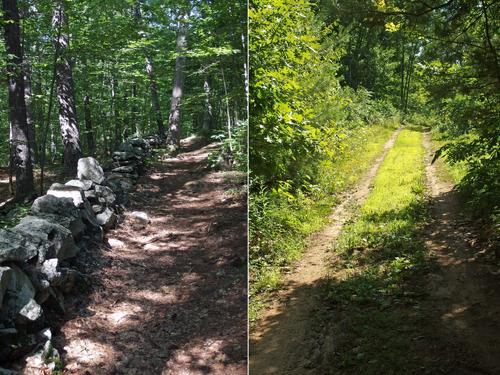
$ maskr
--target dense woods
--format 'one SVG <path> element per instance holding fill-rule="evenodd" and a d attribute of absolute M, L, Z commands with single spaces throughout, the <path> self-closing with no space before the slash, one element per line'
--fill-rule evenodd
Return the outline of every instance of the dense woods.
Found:
<path fill-rule="evenodd" d="M 499 191 L 499 57 L 498 2 L 478 0 L 420 1 L 323 1 L 253 0 L 250 9 L 251 101 L 250 144 L 251 183 L 250 230 L 250 246 L 253 310 L 259 310 L 258 294 L 278 286 L 280 278 L 280 268 L 298 257 L 307 235 L 324 226 L 331 206 L 356 176 L 356 168 L 368 163 L 370 152 L 388 138 L 388 129 L 403 125 L 431 128 L 436 151 L 435 160 L 444 160 L 465 198 L 470 213 L 488 223 L 489 228 L 498 228 Z"/>
<path fill-rule="evenodd" d="M 126 138 L 135 135 L 157 134 L 168 144 L 171 152 L 176 152 L 181 137 L 196 134 L 225 142 L 221 152 L 231 160 L 237 160 L 240 169 L 245 168 L 247 97 L 245 93 L 246 67 L 246 5 L 238 2 L 186 1 L 178 2 L 140 0 L 134 1 L 21 1 L 6 0 L 2 2 L 4 41 L 0 66 L 9 83 L 0 94 L 0 162 L 6 174 L 14 175 L 16 199 L 22 200 L 40 192 L 40 174 L 46 174 L 47 170 L 74 176 L 78 159 L 87 155 L 107 156 Z M 33 181 L 34 168 L 36 187 Z"/>

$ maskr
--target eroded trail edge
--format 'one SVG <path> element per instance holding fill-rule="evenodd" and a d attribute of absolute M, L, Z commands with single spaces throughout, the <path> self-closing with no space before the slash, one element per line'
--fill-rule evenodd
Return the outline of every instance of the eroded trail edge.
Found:
<path fill-rule="evenodd" d="M 67 314 L 62 322 L 54 344 L 62 351 L 66 372 L 84 374 L 246 374 L 246 197 L 242 194 L 232 194 L 242 179 L 233 172 L 216 172 L 207 168 L 207 155 L 218 147 L 214 144 L 203 147 L 194 147 L 175 158 L 169 158 L 155 165 L 152 172 L 140 180 L 128 211 L 145 211 L 151 219 L 150 225 L 135 222 L 127 213 L 123 225 L 107 234 L 109 247 L 91 250 L 81 262 L 92 287 L 90 294 L 76 295 L 70 300 Z"/>
<path fill-rule="evenodd" d="M 352 207 L 360 205 L 370 192 L 370 188 L 379 168 L 395 141 L 401 129 L 397 129 L 385 145 L 382 153 L 374 162 L 371 168 L 360 180 L 354 189 L 343 195 L 341 202 L 334 210 L 331 216 L 332 222 L 323 231 L 311 237 L 310 244 L 293 272 L 286 277 L 282 289 L 273 296 L 273 302 L 268 309 L 263 312 L 260 320 L 251 331 L 250 338 L 250 374 L 302 374 L 307 363 L 307 352 L 304 343 L 309 325 L 310 314 L 315 304 L 316 292 L 313 292 L 313 285 L 326 276 L 327 268 L 327 251 L 339 234 L 344 223 L 352 217 Z"/>
<path fill-rule="evenodd" d="M 443 367 L 456 374 L 500 374 L 500 296 L 498 284 L 497 268 L 484 258 L 490 255 L 474 248 L 474 229 L 470 222 L 461 214 L 460 196 L 452 184 L 439 178 L 438 166 L 430 163 L 433 151 L 430 140 L 430 134 L 426 133 L 423 138 L 427 156 L 426 178 L 431 201 L 430 210 L 431 220 L 425 231 L 426 245 L 435 257 L 438 269 L 430 275 L 428 291 L 430 295 L 426 308 L 429 319 L 441 338 L 447 345 L 440 345 L 448 350 L 441 357 L 449 363 L 443 363 Z"/>

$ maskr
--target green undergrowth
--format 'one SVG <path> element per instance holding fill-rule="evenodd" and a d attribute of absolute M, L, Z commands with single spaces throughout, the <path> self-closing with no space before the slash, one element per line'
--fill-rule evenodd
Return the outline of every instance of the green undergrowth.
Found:
<path fill-rule="evenodd" d="M 16 203 L 9 211 L 4 214 L 0 214 L 0 229 L 4 229 L 13 227 L 19 223 L 23 217 L 27 215 L 31 205 L 30 203 L 25 204 L 23 203 Z"/>
<path fill-rule="evenodd" d="M 336 356 L 329 362 L 327 373 L 366 374 L 390 374 L 411 373 L 420 366 L 419 360 L 409 355 L 408 347 L 415 346 L 413 341 L 419 315 L 419 296 L 422 292 L 419 288 L 418 276 L 429 268 L 429 257 L 424 245 L 417 237 L 426 217 L 424 153 L 421 132 L 405 129 L 399 135 L 394 146 L 382 164 L 374 180 L 373 189 L 360 209 L 358 217 L 345 225 L 338 240 L 332 249 L 336 254 L 336 260 L 332 267 L 331 276 L 324 289 L 324 297 L 327 304 L 335 306 L 338 310 L 334 324 L 341 324 L 339 330 L 344 333 L 336 344 Z"/>
<path fill-rule="evenodd" d="M 251 193 L 250 198 L 250 300 L 249 314 L 251 322 L 256 320 L 261 309 L 265 307 L 267 297 L 270 292 L 279 288 L 284 271 L 299 258 L 306 245 L 308 236 L 322 229 L 328 222 L 333 206 L 338 203 L 340 193 L 353 186 L 381 152 L 385 143 L 398 125 L 394 122 L 390 122 L 385 126 L 376 125 L 344 133 L 345 141 L 341 156 L 333 160 L 322 162 L 319 182 L 306 192 L 290 194 L 286 191 L 263 191 Z"/>
<path fill-rule="evenodd" d="M 442 158 L 437 158 L 435 162 L 438 164 L 438 168 L 439 178 L 445 181 L 449 181 L 455 184 L 459 184 L 467 173 L 467 164 L 463 161 L 452 163 L 448 162 Z M 431 133 L 431 145 L 433 150 L 437 150 L 446 145 L 449 141 L 444 134 L 440 132 L 436 129 L 433 129 Z"/>

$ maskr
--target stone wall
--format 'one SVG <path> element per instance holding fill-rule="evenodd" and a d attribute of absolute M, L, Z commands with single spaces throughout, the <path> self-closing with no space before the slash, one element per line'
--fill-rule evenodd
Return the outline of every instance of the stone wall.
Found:
<path fill-rule="evenodd" d="M 40 358 L 52 357 L 54 367 L 58 356 L 51 343 L 50 323 L 44 316 L 44 306 L 50 304 L 64 312 L 64 294 L 72 290 L 75 285 L 86 278 L 72 267 L 72 261 L 85 246 L 94 241 L 103 241 L 105 231 L 116 226 L 128 200 L 128 196 L 138 178 L 144 171 L 145 158 L 149 154 L 151 147 L 157 143 L 157 138 L 151 137 L 146 139 L 133 138 L 123 143 L 113 155 L 109 172 L 105 172 L 97 160 L 91 157 L 79 159 L 77 178 L 63 183 L 54 183 L 45 195 L 36 199 L 26 216 L 13 228 L 0 230 L 0 363 L 13 361 L 29 353 L 36 352 Z"/>

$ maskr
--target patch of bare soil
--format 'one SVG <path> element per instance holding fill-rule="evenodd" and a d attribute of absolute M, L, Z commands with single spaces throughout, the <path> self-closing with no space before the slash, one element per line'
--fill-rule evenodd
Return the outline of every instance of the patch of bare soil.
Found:
<path fill-rule="evenodd" d="M 436 165 L 428 163 L 432 156 L 429 134 L 425 134 L 424 143 L 428 156 L 426 173 L 429 191 L 431 195 L 431 220 L 425 232 L 426 245 L 435 256 L 438 267 L 429 277 L 428 289 L 430 293 L 425 312 L 433 329 L 448 345 L 442 346 L 449 349 L 443 356 L 451 358 L 449 365 L 445 366 L 449 374 L 500 374 L 500 294 L 498 268 L 494 264 L 494 249 L 482 250 L 476 246 L 477 233 L 472 223 L 461 214 L 461 202 L 458 192 L 454 189 L 452 184 L 439 179 Z"/>
<path fill-rule="evenodd" d="M 235 185 L 228 177 L 229 172 L 214 172 L 207 167 L 207 156 L 217 145 L 209 145 L 189 151 L 156 164 L 151 172 L 140 180 L 126 213 L 124 223 L 107 234 L 108 247 L 90 249 L 83 254 L 81 265 L 89 276 L 90 291 L 71 297 L 68 309 L 55 340 L 56 347 L 62 352 L 66 374 L 245 374 L 247 366 L 246 247 L 246 196 L 230 194 Z M 151 223 L 145 227 L 134 223 L 129 214 L 134 210 L 143 211 L 149 215 Z"/>
<path fill-rule="evenodd" d="M 252 328 L 250 336 L 250 374 L 256 375 L 265 374 L 305 374 L 309 354 L 307 340 L 307 333 L 311 325 L 310 319 L 316 302 L 317 292 L 313 286 L 327 275 L 327 251 L 335 239 L 339 234 L 344 223 L 352 217 L 352 207 L 361 204 L 368 194 L 375 176 L 386 155 L 392 147 L 399 133 L 399 129 L 392 136 L 389 141 L 385 144 L 383 153 L 374 163 L 370 170 L 363 176 L 355 189 L 347 194 L 341 199 L 342 203 L 337 206 L 331 216 L 332 223 L 321 232 L 311 238 L 310 245 L 296 266 L 295 270 L 286 277 L 283 288 L 272 297 L 273 303 L 263 314 L 256 326 Z"/>

